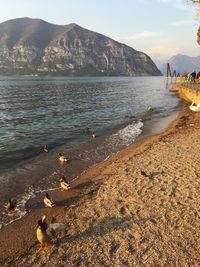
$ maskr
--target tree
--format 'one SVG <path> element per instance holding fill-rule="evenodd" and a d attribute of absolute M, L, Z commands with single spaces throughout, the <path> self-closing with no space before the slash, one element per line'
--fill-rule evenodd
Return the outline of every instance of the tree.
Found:
<path fill-rule="evenodd" d="M 200 21 L 200 0 L 186 0 L 184 1 L 189 2 L 193 4 L 198 4 L 198 16 Z M 197 32 L 197 42 L 200 46 L 200 27 L 199 25 Z"/>
<path fill-rule="evenodd" d="M 197 42 L 200 46 L 200 25 L 197 32 Z"/>

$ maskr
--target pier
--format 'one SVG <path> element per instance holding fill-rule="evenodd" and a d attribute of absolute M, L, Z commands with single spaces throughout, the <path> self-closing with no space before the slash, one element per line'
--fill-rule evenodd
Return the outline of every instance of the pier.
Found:
<path fill-rule="evenodd" d="M 180 76 L 179 72 L 178 75 L 175 69 L 172 73 L 169 63 L 168 65 L 167 63 L 167 68 L 166 83 L 167 87 L 171 93 L 172 92 L 179 93 L 180 97 L 184 99 L 186 101 L 194 104 L 197 105 L 200 103 L 200 78 L 196 79 L 192 79 L 190 76 L 186 75 Z"/>

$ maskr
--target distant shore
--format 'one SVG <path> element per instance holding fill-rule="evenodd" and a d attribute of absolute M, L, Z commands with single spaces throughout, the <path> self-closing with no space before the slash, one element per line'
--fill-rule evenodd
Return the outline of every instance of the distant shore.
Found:
<path fill-rule="evenodd" d="M 0 260 L 1 266 L 41 266 L 48 262 L 49 266 L 197 266 L 200 259 L 199 254 L 198 240 L 200 233 L 198 220 L 200 199 L 199 186 L 200 161 L 198 156 L 200 147 L 199 137 L 200 131 L 200 114 L 191 112 L 186 108 L 164 133 L 149 137 L 139 141 L 101 163 L 92 167 L 79 178 L 72 182 L 72 188 L 68 193 L 57 190 L 50 192 L 57 201 L 57 207 L 51 209 L 45 208 L 41 205 L 21 219 L 0 230 Z M 49 223 L 53 216 L 58 222 L 62 222 L 68 225 L 67 235 L 59 239 L 45 251 L 38 251 L 39 246 L 35 234 L 35 224 L 45 214 Z M 41 203 L 41 196 L 38 196 L 38 203 Z"/>

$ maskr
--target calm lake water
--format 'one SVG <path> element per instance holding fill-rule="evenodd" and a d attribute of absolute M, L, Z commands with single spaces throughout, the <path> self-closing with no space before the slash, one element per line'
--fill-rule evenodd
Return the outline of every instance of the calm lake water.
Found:
<path fill-rule="evenodd" d="M 150 120 L 168 115 L 175 110 L 179 102 L 178 98 L 166 89 L 164 77 L 72 77 L 68 78 L 62 77 L 6 76 L 0 76 L 0 172 L 1 190 L 0 195 L 3 201 L 7 198 L 22 194 L 31 187 L 32 192 L 37 187 L 34 183 L 39 179 L 50 177 L 54 174 L 58 176 L 66 170 L 61 169 L 56 162 L 54 166 L 51 164 L 61 149 L 78 160 L 87 160 L 91 163 L 105 159 L 106 157 L 134 141 L 137 136 L 141 134 L 146 118 Z M 52 153 L 48 160 L 41 149 L 46 144 Z M 87 127 L 98 135 L 94 142 L 85 131 Z M 77 168 L 72 164 L 70 171 L 75 175 L 80 174 L 73 170 Z M 87 167 L 85 162 L 79 171 L 83 171 Z M 53 180 L 49 179 L 52 187 Z"/>

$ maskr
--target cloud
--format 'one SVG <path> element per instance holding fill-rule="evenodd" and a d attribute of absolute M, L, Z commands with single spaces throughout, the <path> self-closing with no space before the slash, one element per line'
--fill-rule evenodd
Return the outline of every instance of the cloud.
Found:
<path fill-rule="evenodd" d="M 176 47 L 169 47 L 157 46 L 153 46 L 155 47 L 151 47 L 143 51 L 148 55 L 149 55 L 159 68 L 159 66 L 160 66 L 170 58 L 175 55 L 180 54 L 181 51 L 180 48 Z"/>
<path fill-rule="evenodd" d="M 131 43 L 133 41 L 143 39 L 154 37 L 159 35 L 160 34 L 156 32 L 146 31 L 142 31 L 144 32 L 137 33 L 133 35 L 125 37 L 116 37 L 115 39 L 120 42 L 129 43 Z"/>
<path fill-rule="evenodd" d="M 171 25 L 178 27 L 189 26 L 197 24 L 196 23 L 196 21 L 194 20 L 179 20 L 181 21 L 177 21 L 171 22 Z"/>
<path fill-rule="evenodd" d="M 126 38 L 128 42 L 129 41 L 141 39 L 154 37 L 160 35 L 156 32 L 144 31 L 143 32 L 137 33 L 133 35 Z"/>
<path fill-rule="evenodd" d="M 172 6 L 173 7 L 183 10 L 188 11 L 188 5 L 190 2 L 189 0 L 187 4 L 187 1 L 184 2 L 183 0 L 156 0 L 159 2 L 164 4 L 168 4 Z"/>
<path fill-rule="evenodd" d="M 154 58 L 158 58 L 160 57 L 164 59 L 165 58 L 170 58 L 168 57 L 173 56 L 179 53 L 180 53 L 180 48 L 178 47 L 170 47 L 158 46 L 154 46 L 149 48 L 144 51 L 146 53 Z"/>

